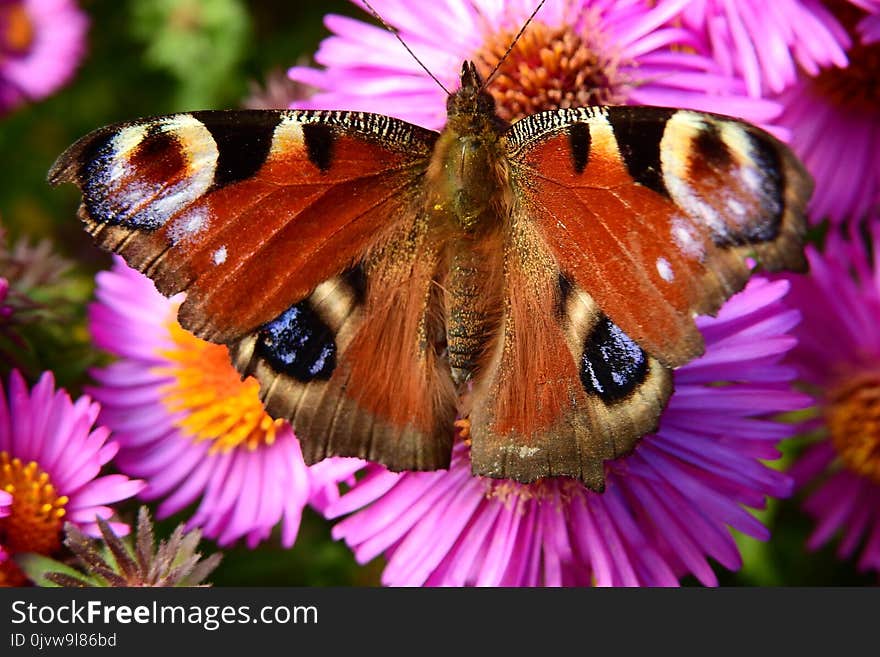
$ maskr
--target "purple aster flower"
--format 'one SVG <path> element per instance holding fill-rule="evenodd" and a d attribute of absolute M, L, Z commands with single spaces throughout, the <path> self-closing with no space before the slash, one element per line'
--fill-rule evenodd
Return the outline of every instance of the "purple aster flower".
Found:
<path fill-rule="evenodd" d="M 817 75 L 822 67 L 844 67 L 848 64 L 845 49 L 850 43 L 846 32 L 829 11 L 817 0 L 777 0 L 769 3 L 764 0 L 694 0 L 684 9 L 682 16 L 684 24 L 700 32 L 704 41 L 712 51 L 725 70 L 743 76 L 749 93 L 756 97 L 767 91 L 778 93 L 796 81 L 799 67 L 810 75 Z"/>
<path fill-rule="evenodd" d="M 858 29 L 863 43 L 868 44 L 877 43 L 880 39 L 880 9 L 880 2 L 874 7 L 874 13 L 865 17 L 859 24 Z"/>
<path fill-rule="evenodd" d="M 120 358 L 116 363 L 92 373 L 98 385 L 89 391 L 102 403 L 101 421 L 112 428 L 121 448 L 116 462 L 120 470 L 148 481 L 142 496 L 149 500 L 162 499 L 157 515 L 164 517 L 200 502 L 188 526 L 201 527 L 206 535 L 225 545 L 244 537 L 251 548 L 269 535 L 274 526 L 280 523 L 282 544 L 289 547 L 295 541 L 303 508 L 312 498 L 319 507 L 328 504 L 337 496 L 336 477 L 348 478 L 351 468 L 345 461 L 331 461 L 311 471 L 304 463 L 299 444 L 288 423 L 268 417 L 258 397 L 258 383 L 250 377 L 243 381 L 231 365 L 227 348 L 197 339 L 178 324 L 176 317 L 183 295 L 167 299 L 158 293 L 151 281 L 116 258 L 111 271 L 98 273 L 96 298 L 89 311 L 90 330 L 97 345 Z"/>
<path fill-rule="evenodd" d="M 73 0 L 0 0 L 0 113 L 23 102 L 45 98 L 69 80 L 84 54 L 88 19 Z"/>
<path fill-rule="evenodd" d="M 497 100 L 499 113 L 509 121 L 543 109 L 600 104 L 643 104 L 681 107 L 732 114 L 757 123 L 767 123 L 780 112 L 777 103 L 748 96 L 745 83 L 710 56 L 700 32 L 682 25 L 680 15 L 690 0 L 660 0 L 654 4 L 625 0 L 580 0 L 546 3 L 487 87 Z M 314 58 L 325 70 L 296 66 L 289 70 L 291 78 L 320 90 L 307 101 L 297 103 L 297 107 L 351 109 L 389 114 L 431 128 L 440 128 L 445 120 L 445 93 L 402 48 L 394 36 L 382 28 L 332 14 L 324 19 L 333 36 L 324 40 Z M 419 58 L 448 89 L 456 88 L 462 60 L 473 59 L 484 78 L 494 68 L 533 9 L 535 2 L 498 2 L 487 0 L 446 0 L 429 4 L 391 0 L 376 0 L 373 4 L 385 21 L 394 26 Z"/>
<path fill-rule="evenodd" d="M 528 484 L 472 476 L 467 444 L 457 443 L 449 471 L 392 473 L 377 465 L 368 465 L 355 485 L 325 510 L 329 518 L 355 512 L 334 527 L 334 537 L 346 540 L 361 563 L 383 554 L 388 559 L 382 582 L 391 585 L 676 585 L 679 577 L 689 573 L 708 586 L 717 582 L 709 557 L 731 570 L 740 567 L 740 555 L 728 527 L 763 540 L 769 531 L 745 508 L 763 508 L 766 496 L 787 496 L 791 486 L 789 478 L 761 463 L 778 458 L 777 442 L 791 435 L 792 427 L 766 419 L 769 415 L 804 407 L 811 399 L 790 389 L 795 370 L 779 363 L 796 342 L 789 333 L 800 315 L 781 302 L 790 284 L 758 278 L 727 302 L 716 318 L 697 319 L 706 342 L 706 355 L 675 371 L 675 390 L 655 435 L 646 436 L 630 456 L 606 463 L 607 490 L 598 495 L 571 478 L 554 478 Z"/>
<path fill-rule="evenodd" d="M 21 375 L 13 370 L 6 390 L 0 382 L 0 489 L 6 493 L 0 501 L 0 508 L 5 507 L 5 515 L 0 511 L 0 544 L 7 554 L 30 552 L 49 555 L 60 549 L 63 523 L 70 522 L 91 535 L 101 535 L 95 518 L 108 519 L 114 512 L 108 505 L 131 497 L 141 490 L 143 483 L 119 474 L 98 476 L 101 469 L 117 453 L 118 443 L 108 440 L 109 430 L 104 427 L 93 428 L 99 412 L 99 405 L 84 395 L 74 403 L 66 392 L 55 389 L 53 376 L 47 371 L 30 391 Z M 0 567 L 0 585 L 18 585 L 26 581 L 13 561 L 8 559 Z M 128 532 L 124 524 L 112 523 L 116 532 Z"/>
<path fill-rule="evenodd" d="M 808 541 L 808 548 L 816 549 L 840 533 L 839 557 L 850 558 L 862 544 L 858 568 L 880 570 L 880 330 L 880 266 L 877 261 L 880 245 L 880 226 L 875 226 L 872 237 L 874 264 L 858 240 L 847 241 L 836 235 L 830 236 L 824 255 L 810 249 L 811 275 L 790 277 L 792 284 L 791 302 L 803 309 L 803 323 L 795 330 L 800 343 L 790 355 L 802 378 L 815 393 L 820 413 L 804 427 L 820 438 L 804 452 L 791 470 L 797 486 L 810 491 L 805 503 L 805 510 L 817 520 L 817 527 Z"/>
<path fill-rule="evenodd" d="M 849 65 L 846 69 L 828 68 L 813 77 L 803 77 L 778 97 L 785 109 L 778 122 L 791 131 L 791 145 L 807 166 L 817 183 L 810 207 L 811 216 L 818 221 L 828 217 L 834 223 L 880 215 L 880 73 L 880 31 L 875 27 L 880 16 L 880 2 L 859 0 L 862 9 L 847 5 L 836 5 L 836 13 L 852 37 L 852 42 L 847 51 Z M 872 9 L 873 13 L 866 16 L 863 9 Z M 857 33 L 857 26 L 863 27 L 860 37 Z"/>

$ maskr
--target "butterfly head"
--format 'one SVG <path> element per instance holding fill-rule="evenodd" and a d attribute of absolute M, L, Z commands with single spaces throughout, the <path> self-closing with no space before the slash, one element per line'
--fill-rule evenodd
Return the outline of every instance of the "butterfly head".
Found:
<path fill-rule="evenodd" d="M 485 90 L 483 81 L 473 61 L 464 61 L 460 77 L 460 89 L 448 96 L 447 107 L 448 123 L 460 125 L 466 131 L 483 131 L 490 124 L 494 126 L 501 120 L 497 118 L 494 98 Z M 467 126 L 471 126 L 471 130 L 467 130 Z"/>

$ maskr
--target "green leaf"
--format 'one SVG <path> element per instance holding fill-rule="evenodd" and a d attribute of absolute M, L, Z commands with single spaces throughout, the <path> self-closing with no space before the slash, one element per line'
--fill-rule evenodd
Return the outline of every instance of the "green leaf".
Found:
<path fill-rule="evenodd" d="M 36 586 L 57 588 L 58 585 L 45 578 L 48 573 L 60 573 L 89 584 L 89 579 L 78 571 L 54 559 L 35 553 L 20 553 L 13 556 L 15 562 Z"/>

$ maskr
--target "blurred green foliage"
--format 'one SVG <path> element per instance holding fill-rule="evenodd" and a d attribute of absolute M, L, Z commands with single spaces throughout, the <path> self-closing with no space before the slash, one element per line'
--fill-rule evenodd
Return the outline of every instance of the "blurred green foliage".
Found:
<path fill-rule="evenodd" d="M 130 25 L 132 35 L 144 45 L 144 61 L 155 69 L 167 72 L 174 80 L 176 88 L 175 102 L 183 107 L 201 105 L 212 106 L 236 91 L 236 69 L 242 61 L 250 29 L 250 20 L 245 7 L 237 0 L 133 0 Z"/>
<path fill-rule="evenodd" d="M 59 381 L 77 395 L 87 378 L 86 367 L 100 358 L 85 341 L 84 302 L 90 297 L 93 272 L 107 266 L 110 257 L 94 247 L 74 216 L 79 196 L 73 185 L 51 190 L 44 179 L 55 157 L 77 138 L 102 125 L 143 116 L 187 110 L 240 107 L 252 81 L 262 82 L 269 71 L 282 70 L 312 53 L 326 33 L 320 18 L 326 13 L 358 14 L 346 1 L 292 2 L 285 0 L 85 0 L 81 4 L 90 17 L 89 53 L 72 83 L 52 97 L 0 119 L 0 151 L 4 162 L 0 179 L 0 218 L 11 237 L 50 238 L 58 252 L 75 263 L 66 283 L 73 308 L 63 323 L 42 322 L 25 337 L 38 347 L 34 370 L 50 366 L 59 374 Z M 285 551 L 276 536 L 253 551 L 240 544 L 228 550 L 211 580 L 217 585 L 377 585 L 382 565 L 378 560 L 362 568 L 343 544 L 332 541 L 329 523 L 307 510 L 295 548 Z M 717 569 L 722 585 L 843 585 L 876 584 L 876 576 L 857 573 L 854 564 L 836 559 L 833 546 L 812 554 L 803 547 L 813 523 L 798 510 L 798 499 L 772 503 L 762 518 L 773 530 L 774 539 L 767 543 L 739 537 L 744 564 L 738 573 Z M 181 513 L 158 524 L 158 535 L 166 535 L 189 514 Z M 120 510 L 133 520 L 137 504 L 131 501 Z M 217 548 L 207 540 L 203 547 L 207 551 Z"/>

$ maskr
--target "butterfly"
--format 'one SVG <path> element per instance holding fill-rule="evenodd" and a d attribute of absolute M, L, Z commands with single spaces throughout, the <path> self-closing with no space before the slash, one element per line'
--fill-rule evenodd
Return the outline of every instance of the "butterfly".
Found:
<path fill-rule="evenodd" d="M 79 216 L 96 241 L 151 278 L 163 294 L 187 293 L 177 319 L 198 337 L 228 346 L 232 362 L 242 375 L 256 377 L 268 414 L 291 421 L 309 464 L 333 455 L 361 457 L 400 471 L 448 468 L 456 418 L 468 418 L 473 473 L 528 482 L 551 476 L 575 477 L 597 492 L 604 488 L 604 462 L 631 452 L 643 436 L 653 431 L 673 389 L 672 370 L 699 356 L 705 347 L 693 317 L 716 312 L 727 298 L 744 287 L 756 264 L 767 271 L 803 269 L 804 213 L 813 182 L 791 150 L 765 131 L 730 117 L 681 109 L 620 106 L 561 109 L 536 113 L 509 125 L 500 119 L 473 63 L 463 63 L 460 89 L 449 96 L 447 125 L 440 134 L 387 116 L 345 111 L 201 111 L 143 119 L 98 129 L 62 153 L 48 175 L 51 183 L 74 182 L 83 193 Z"/>

